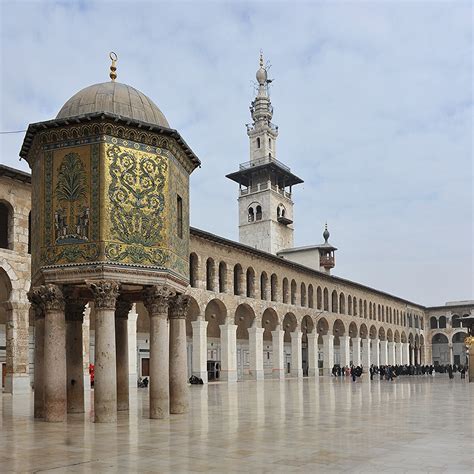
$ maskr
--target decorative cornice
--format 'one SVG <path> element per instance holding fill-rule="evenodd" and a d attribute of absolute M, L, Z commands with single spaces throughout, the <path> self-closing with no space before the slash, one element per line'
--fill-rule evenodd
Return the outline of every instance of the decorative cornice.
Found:
<path fill-rule="evenodd" d="M 190 302 L 190 297 L 186 295 L 181 294 L 176 296 L 171 300 L 170 304 L 169 319 L 185 319 L 186 317 Z"/>
<path fill-rule="evenodd" d="M 86 284 L 92 293 L 93 294 L 95 309 L 107 309 L 114 310 L 116 306 L 116 301 L 119 295 L 119 290 L 120 286 L 119 282 L 111 280 L 99 280 L 95 281 L 86 281 Z"/>
<path fill-rule="evenodd" d="M 170 287 L 164 286 L 159 286 L 157 285 L 152 287 L 146 288 L 144 294 L 144 303 L 150 315 L 162 315 L 166 317 L 168 316 L 168 308 L 171 300 L 175 297 L 176 293 Z"/>
<path fill-rule="evenodd" d="M 61 290 L 59 286 L 52 284 L 47 284 L 32 288 L 27 294 L 29 300 L 32 304 L 37 305 L 44 311 L 64 311 L 65 307 L 65 302 L 64 297 Z"/>

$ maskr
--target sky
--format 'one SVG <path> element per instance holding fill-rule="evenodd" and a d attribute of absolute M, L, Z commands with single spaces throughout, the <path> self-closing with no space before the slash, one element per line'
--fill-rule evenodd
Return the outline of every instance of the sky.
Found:
<path fill-rule="evenodd" d="M 109 80 L 109 51 L 118 53 L 118 80 L 141 90 L 155 102 L 203 163 L 191 176 L 191 225 L 238 241 L 237 184 L 224 177 L 250 158 L 245 124 L 251 122 L 249 106 L 253 96 L 260 49 L 271 66 L 273 121 L 279 128 L 276 158 L 289 166 L 305 183 L 293 188 L 295 246 L 321 243 L 326 220 L 331 234 L 330 242 L 338 248 L 334 274 L 431 307 L 450 301 L 474 299 L 473 244 L 473 6 L 471 1 L 406 1 L 248 2 L 16 1 L 0 0 L 1 48 L 1 132 L 25 130 L 29 123 L 52 119 L 70 96 L 88 85 Z M 29 166 L 17 157 L 25 133 L 1 134 L 0 163 L 27 171 Z"/>

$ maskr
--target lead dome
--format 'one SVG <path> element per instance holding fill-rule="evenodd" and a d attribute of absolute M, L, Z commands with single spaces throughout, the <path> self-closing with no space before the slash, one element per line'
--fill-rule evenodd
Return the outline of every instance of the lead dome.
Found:
<path fill-rule="evenodd" d="M 144 122 L 162 127 L 171 128 L 165 116 L 154 102 L 144 94 L 131 86 L 113 81 L 91 85 L 83 89 L 70 98 L 63 106 L 57 115 L 56 119 L 61 119 L 93 113 L 98 112 L 107 112 L 127 118 Z"/>

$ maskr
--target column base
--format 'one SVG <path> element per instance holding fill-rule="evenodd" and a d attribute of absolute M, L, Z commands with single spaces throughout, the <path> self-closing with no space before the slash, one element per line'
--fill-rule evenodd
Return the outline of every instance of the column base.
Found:
<path fill-rule="evenodd" d="M 313 368 L 309 368 L 308 371 L 308 376 L 311 377 L 319 377 L 319 368 L 317 369 Z"/>
<path fill-rule="evenodd" d="M 301 369 L 291 370 L 290 371 L 290 376 L 293 377 L 302 378 L 303 376 L 303 372 L 302 367 Z"/>
<path fill-rule="evenodd" d="M 208 375 L 207 371 L 194 371 L 193 369 L 192 374 L 192 375 L 202 379 L 203 383 L 206 384 L 208 383 Z"/>
<path fill-rule="evenodd" d="M 264 380 L 264 371 L 262 370 L 251 370 L 249 373 L 251 379 L 254 380 Z"/>
<path fill-rule="evenodd" d="M 227 371 L 221 370 L 220 373 L 220 380 L 225 381 L 231 383 L 237 382 L 238 378 L 237 375 L 237 371 Z"/>
<path fill-rule="evenodd" d="M 284 369 L 273 369 L 272 372 L 272 378 L 276 379 L 280 379 L 281 380 L 285 378 L 285 374 Z"/>
<path fill-rule="evenodd" d="M 29 375 L 23 375 L 7 374 L 5 378 L 5 383 L 4 392 L 14 395 L 26 394 L 30 394 L 32 390 L 31 388 Z"/>

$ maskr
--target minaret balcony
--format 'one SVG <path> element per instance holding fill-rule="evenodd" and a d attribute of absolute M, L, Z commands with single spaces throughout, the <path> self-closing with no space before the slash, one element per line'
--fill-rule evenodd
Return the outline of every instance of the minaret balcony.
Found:
<path fill-rule="evenodd" d="M 324 267 L 325 268 L 333 268 L 335 265 L 335 259 L 334 257 L 326 256 L 321 256 L 320 259 L 320 266 Z"/>
<path fill-rule="evenodd" d="M 292 172 L 290 168 L 274 158 L 269 156 L 266 156 L 261 158 L 242 163 L 239 165 L 239 169 L 242 170 L 247 170 L 251 168 L 264 165 L 270 163 L 275 164 L 281 168 L 288 172 Z"/>

